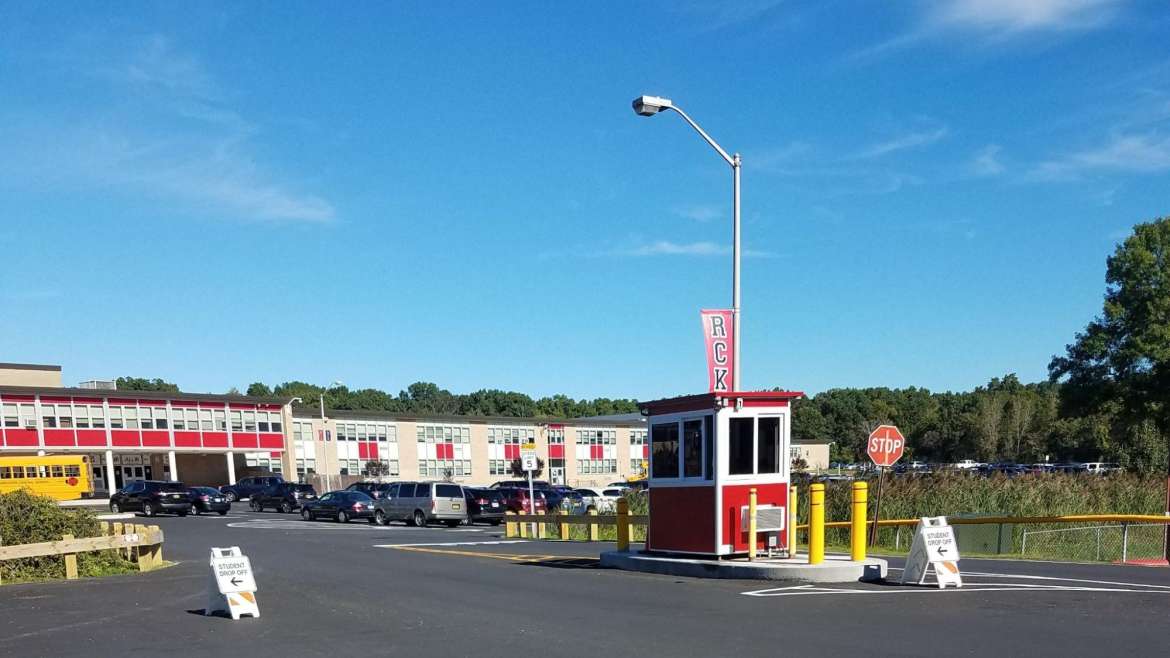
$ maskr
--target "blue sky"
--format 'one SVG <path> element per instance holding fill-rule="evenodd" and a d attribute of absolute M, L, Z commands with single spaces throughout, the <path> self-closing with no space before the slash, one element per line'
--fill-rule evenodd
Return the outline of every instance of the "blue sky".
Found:
<path fill-rule="evenodd" d="M 707 382 L 697 310 L 730 304 L 730 171 L 677 116 L 636 117 L 628 104 L 641 92 L 671 97 L 744 162 L 744 388 L 780 386 L 807 391 L 874 385 L 967 389 L 1010 371 L 1029 381 L 1044 378 L 1047 363 L 1101 307 L 1105 258 L 1134 223 L 1170 213 L 1170 14 L 1162 3 L 1091 0 L 940 0 L 933 2 L 368 3 L 361 6 L 314 3 L 5 4 L 0 20 L 0 360 L 62 363 L 67 383 L 124 374 L 167 378 L 194 392 L 293 379 L 396 390 L 423 379 L 460 392 L 488 386 L 545 395 L 651 397 L 701 391 Z"/>

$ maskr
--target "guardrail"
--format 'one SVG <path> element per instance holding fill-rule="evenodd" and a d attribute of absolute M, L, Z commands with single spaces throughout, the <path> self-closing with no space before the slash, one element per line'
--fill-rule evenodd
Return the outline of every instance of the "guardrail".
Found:
<path fill-rule="evenodd" d="M 519 514 L 511 512 L 505 512 L 505 521 L 506 537 L 548 539 L 547 529 L 554 526 L 557 530 L 557 538 L 563 540 L 571 540 L 572 527 L 587 526 L 587 541 L 600 541 L 600 526 L 616 526 L 618 550 L 628 550 L 633 526 L 647 526 L 649 522 L 649 515 L 628 515 L 628 504 L 623 499 L 617 502 L 616 515 L 598 515 L 594 509 L 587 514 L 569 514 L 566 510 L 556 514 Z"/>
<path fill-rule="evenodd" d="M 125 551 L 127 558 L 136 560 L 140 571 L 150 571 L 162 565 L 162 545 L 164 541 L 163 531 L 157 526 L 101 522 L 102 535 L 96 537 L 76 538 L 67 533 L 58 541 L 0 546 L 0 561 L 59 555 L 64 557 L 66 579 L 78 579 L 77 554 L 108 550 Z"/>

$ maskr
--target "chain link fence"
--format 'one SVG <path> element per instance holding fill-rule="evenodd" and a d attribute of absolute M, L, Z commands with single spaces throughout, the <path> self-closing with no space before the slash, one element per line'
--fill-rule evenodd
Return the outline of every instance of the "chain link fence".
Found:
<path fill-rule="evenodd" d="M 1165 555 L 1166 525 L 1160 524 L 1109 523 L 1071 527 L 1066 525 L 1040 524 L 1024 528 L 1020 534 L 1019 555 L 1024 558 L 1096 562 L 1136 562 L 1162 560 Z"/>

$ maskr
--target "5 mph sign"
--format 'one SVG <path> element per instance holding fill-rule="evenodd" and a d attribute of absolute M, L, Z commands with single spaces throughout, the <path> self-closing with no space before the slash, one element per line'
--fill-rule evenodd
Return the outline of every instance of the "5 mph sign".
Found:
<path fill-rule="evenodd" d="M 905 440 L 898 428 L 892 425 L 881 425 L 872 432 L 869 436 L 867 448 L 867 453 L 875 465 L 882 467 L 890 467 L 903 456 L 905 447 Z"/>

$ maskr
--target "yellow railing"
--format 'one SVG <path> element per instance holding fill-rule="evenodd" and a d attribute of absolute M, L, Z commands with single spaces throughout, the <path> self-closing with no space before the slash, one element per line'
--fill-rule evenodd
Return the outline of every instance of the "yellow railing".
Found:
<path fill-rule="evenodd" d="M 557 525 L 559 537 L 563 540 L 569 539 L 571 526 L 588 526 L 588 541 L 599 541 L 601 526 L 616 526 L 618 550 L 628 550 L 633 526 L 647 526 L 650 518 L 645 515 L 629 515 L 627 500 L 618 500 L 615 515 L 598 515 L 594 509 L 587 514 L 572 515 L 563 510 L 556 514 L 519 514 L 511 512 L 505 512 L 505 533 L 507 538 L 523 538 L 546 539 L 546 528 L 551 525 Z"/>

